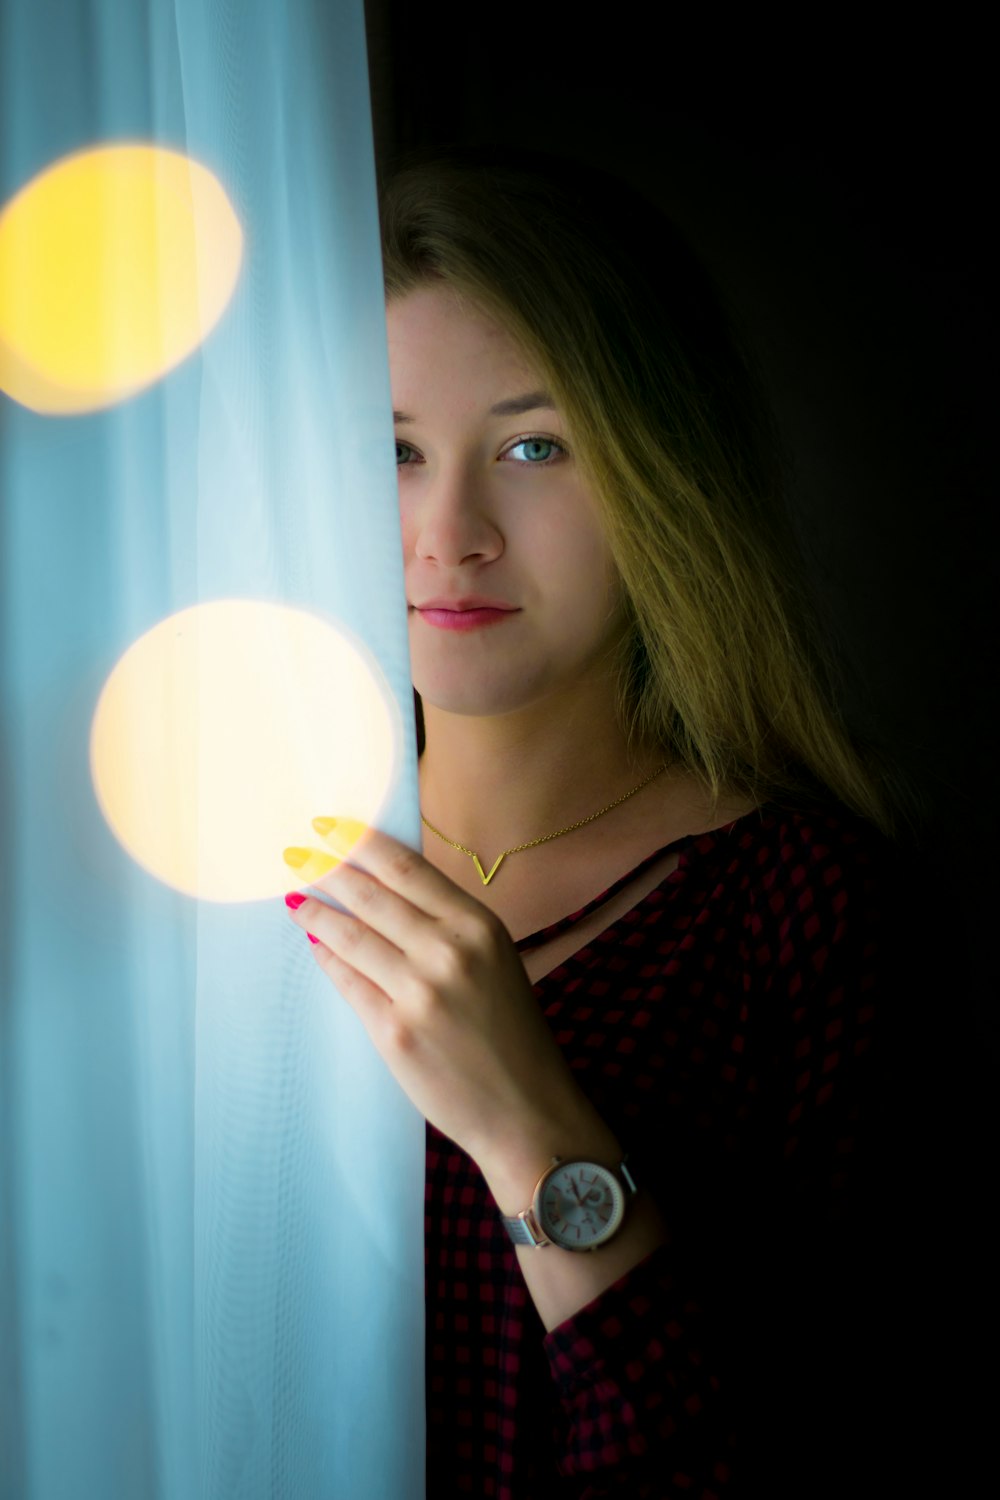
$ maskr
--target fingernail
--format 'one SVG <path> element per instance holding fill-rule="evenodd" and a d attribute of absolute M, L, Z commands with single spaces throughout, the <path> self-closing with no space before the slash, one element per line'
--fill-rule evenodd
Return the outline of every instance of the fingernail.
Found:
<path fill-rule="evenodd" d="M 316 831 L 344 853 L 348 853 L 369 830 L 368 825 L 360 820 L 348 817 L 333 818 L 323 817 L 312 820 L 312 826 Z"/>
<path fill-rule="evenodd" d="M 305 864 L 309 857 L 309 850 L 293 846 L 284 850 L 283 857 L 286 863 L 295 868 L 302 868 Z"/>
<path fill-rule="evenodd" d="M 285 903 L 287 907 L 293 910 L 297 910 L 305 901 L 307 897 L 300 893 L 290 893 L 285 896 Z"/>
<path fill-rule="evenodd" d="M 314 944 L 318 944 L 319 940 L 315 938 L 311 933 L 307 933 L 307 937 L 309 938 L 310 942 Z"/>

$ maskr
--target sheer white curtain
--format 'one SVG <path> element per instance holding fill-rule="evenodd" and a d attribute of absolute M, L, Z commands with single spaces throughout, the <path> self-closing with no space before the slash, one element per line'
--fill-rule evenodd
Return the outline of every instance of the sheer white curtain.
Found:
<path fill-rule="evenodd" d="M 309 840 L 311 816 L 355 815 L 419 847 L 415 748 L 395 481 L 362 0 L 0 0 L 0 519 L 3 899 L 0 906 L 0 1492 L 3 1500 L 418 1500 L 423 1494 L 423 1127 L 287 916 L 282 894 L 297 887 L 281 850 Z"/>

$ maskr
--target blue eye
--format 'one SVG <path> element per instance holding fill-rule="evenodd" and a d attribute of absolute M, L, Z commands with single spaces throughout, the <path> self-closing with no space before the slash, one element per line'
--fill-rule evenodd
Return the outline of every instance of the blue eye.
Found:
<path fill-rule="evenodd" d="M 541 437 L 528 437 L 518 440 L 507 449 L 505 456 L 513 452 L 516 448 L 535 449 L 540 448 L 554 450 L 561 455 L 565 455 L 565 449 L 553 440 Z M 546 466 L 556 461 L 555 457 L 545 457 L 538 459 L 537 453 L 528 457 L 527 465 L 537 467 Z"/>

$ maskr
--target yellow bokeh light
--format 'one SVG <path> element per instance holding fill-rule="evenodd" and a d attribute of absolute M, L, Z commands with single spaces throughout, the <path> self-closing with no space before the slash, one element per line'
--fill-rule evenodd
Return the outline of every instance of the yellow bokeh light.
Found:
<path fill-rule="evenodd" d="M 58 161 L 31 181 L 0 211 L 0 388 L 18 402 L 42 414 L 83 413 L 107 407 L 150 385 L 192 353 L 222 316 L 238 279 L 243 253 L 243 232 L 224 188 L 209 170 L 182 154 L 146 144 L 100 146 Z"/>
<path fill-rule="evenodd" d="M 224 600 L 195 606 L 166 618 L 133 644 L 114 667 L 100 695 L 92 724 L 90 754 L 93 783 L 104 817 L 127 852 L 156 878 L 189 895 L 218 902 L 263 900 L 296 888 L 297 878 L 282 857 L 286 847 L 323 847 L 311 825 L 314 817 L 350 817 L 370 825 L 397 781 L 402 717 L 377 664 L 362 645 L 316 616 L 300 610 L 252 601 Z"/>

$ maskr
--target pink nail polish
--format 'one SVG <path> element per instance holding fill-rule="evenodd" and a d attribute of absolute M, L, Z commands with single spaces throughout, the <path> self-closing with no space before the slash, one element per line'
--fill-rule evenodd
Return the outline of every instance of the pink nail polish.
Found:
<path fill-rule="evenodd" d="M 307 897 L 300 893 L 290 893 L 285 896 L 285 903 L 287 907 L 293 910 L 297 910 L 305 901 Z"/>
<path fill-rule="evenodd" d="M 314 937 L 311 933 L 307 933 L 307 937 L 309 938 L 310 942 L 314 944 L 318 944 L 319 940 Z"/>

